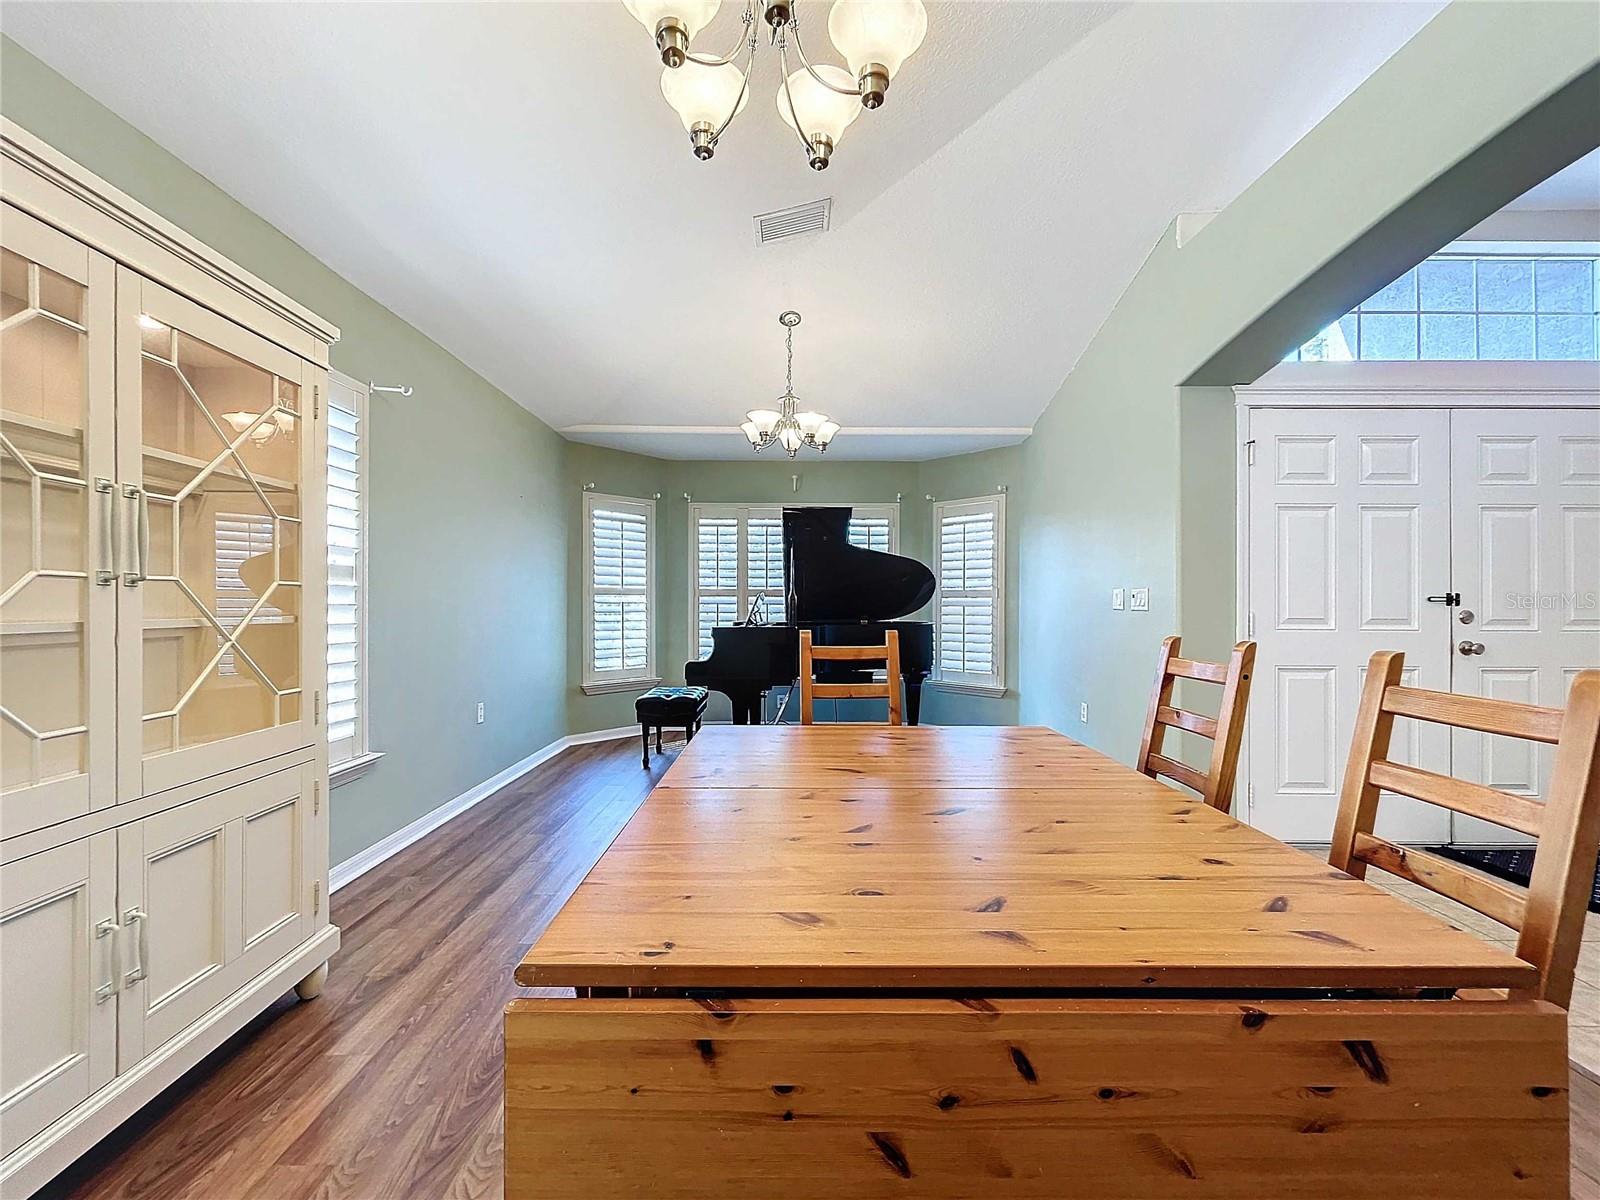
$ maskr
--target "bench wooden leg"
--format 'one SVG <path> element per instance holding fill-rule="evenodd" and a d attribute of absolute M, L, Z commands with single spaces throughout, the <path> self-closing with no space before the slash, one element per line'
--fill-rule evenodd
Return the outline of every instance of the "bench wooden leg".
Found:
<path fill-rule="evenodd" d="M 645 769 L 649 769 L 650 761 L 649 726 L 645 723 L 641 723 L 641 732 L 643 748 L 643 764 Z"/>

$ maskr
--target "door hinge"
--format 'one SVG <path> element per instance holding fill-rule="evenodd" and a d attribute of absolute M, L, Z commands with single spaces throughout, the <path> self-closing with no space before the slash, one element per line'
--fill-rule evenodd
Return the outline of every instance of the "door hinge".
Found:
<path fill-rule="evenodd" d="M 321 697 L 320 690 L 314 690 L 313 720 L 314 726 L 320 725 L 321 721 Z"/>
<path fill-rule="evenodd" d="M 1254 638 L 1256 634 L 1256 619 L 1254 611 L 1247 612 L 1246 629 L 1246 638 Z"/>
<path fill-rule="evenodd" d="M 320 781 L 314 781 L 313 790 L 313 816 L 320 815 Z"/>
<path fill-rule="evenodd" d="M 313 390 L 313 421 L 320 419 L 320 385 L 314 385 Z"/>
<path fill-rule="evenodd" d="M 1255 464 L 1256 456 L 1255 450 L 1256 444 L 1256 439 L 1249 439 L 1244 444 L 1247 465 L 1252 466 Z"/>
<path fill-rule="evenodd" d="M 320 915 L 321 893 L 321 885 L 320 881 L 314 881 L 313 886 L 313 902 L 314 906 L 313 911 L 314 916 Z"/>

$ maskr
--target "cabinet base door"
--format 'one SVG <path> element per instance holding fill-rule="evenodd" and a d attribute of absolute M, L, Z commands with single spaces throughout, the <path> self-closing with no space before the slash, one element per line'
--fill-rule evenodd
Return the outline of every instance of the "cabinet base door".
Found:
<path fill-rule="evenodd" d="M 199 1018 L 310 934 L 312 901 L 308 851 L 313 763 L 286 769 L 118 829 L 119 903 L 129 949 L 121 1007 L 118 1056 L 123 1071 Z"/>
<path fill-rule="evenodd" d="M 117 957 L 115 833 L 103 833 L 0 866 L 0 1010 L 0 1158 L 12 1151 L 110 1081 L 116 1070 Z"/>
<path fill-rule="evenodd" d="M 1457 1001 L 925 1000 L 868 997 L 855 1000 L 515 1000 L 505 1012 L 505 1195 L 510 1200 L 645 1196 L 657 1200 L 927 1197 L 1286 1200 L 1291 1197 L 1566 1197 L 1569 1166 L 1565 1013 L 1545 1003 Z"/>

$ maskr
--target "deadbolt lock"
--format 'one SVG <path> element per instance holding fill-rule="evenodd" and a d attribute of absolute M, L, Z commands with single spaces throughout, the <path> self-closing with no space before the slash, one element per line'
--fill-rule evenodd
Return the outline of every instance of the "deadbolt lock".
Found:
<path fill-rule="evenodd" d="M 1475 618 L 1472 610 L 1463 609 L 1458 614 L 1457 620 L 1464 625 L 1468 625 L 1472 624 Z"/>

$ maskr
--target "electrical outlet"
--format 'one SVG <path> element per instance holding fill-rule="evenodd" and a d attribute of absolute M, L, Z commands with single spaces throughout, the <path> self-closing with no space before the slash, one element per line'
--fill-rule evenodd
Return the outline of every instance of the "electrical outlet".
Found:
<path fill-rule="evenodd" d="M 1081 702 L 1079 708 L 1079 718 L 1081 723 L 1087 723 L 1089 718 L 1089 707 L 1087 702 Z"/>
<path fill-rule="evenodd" d="M 1129 608 L 1133 611 L 1149 611 L 1149 588 L 1135 588 L 1130 590 L 1130 599 Z"/>
<path fill-rule="evenodd" d="M 480 724 L 484 723 L 485 717 L 485 703 L 481 701 L 476 704 L 476 723 Z"/>
<path fill-rule="evenodd" d="M 1114 588 L 1111 592 L 1111 609 L 1120 611 L 1124 609 L 1124 588 Z"/>

